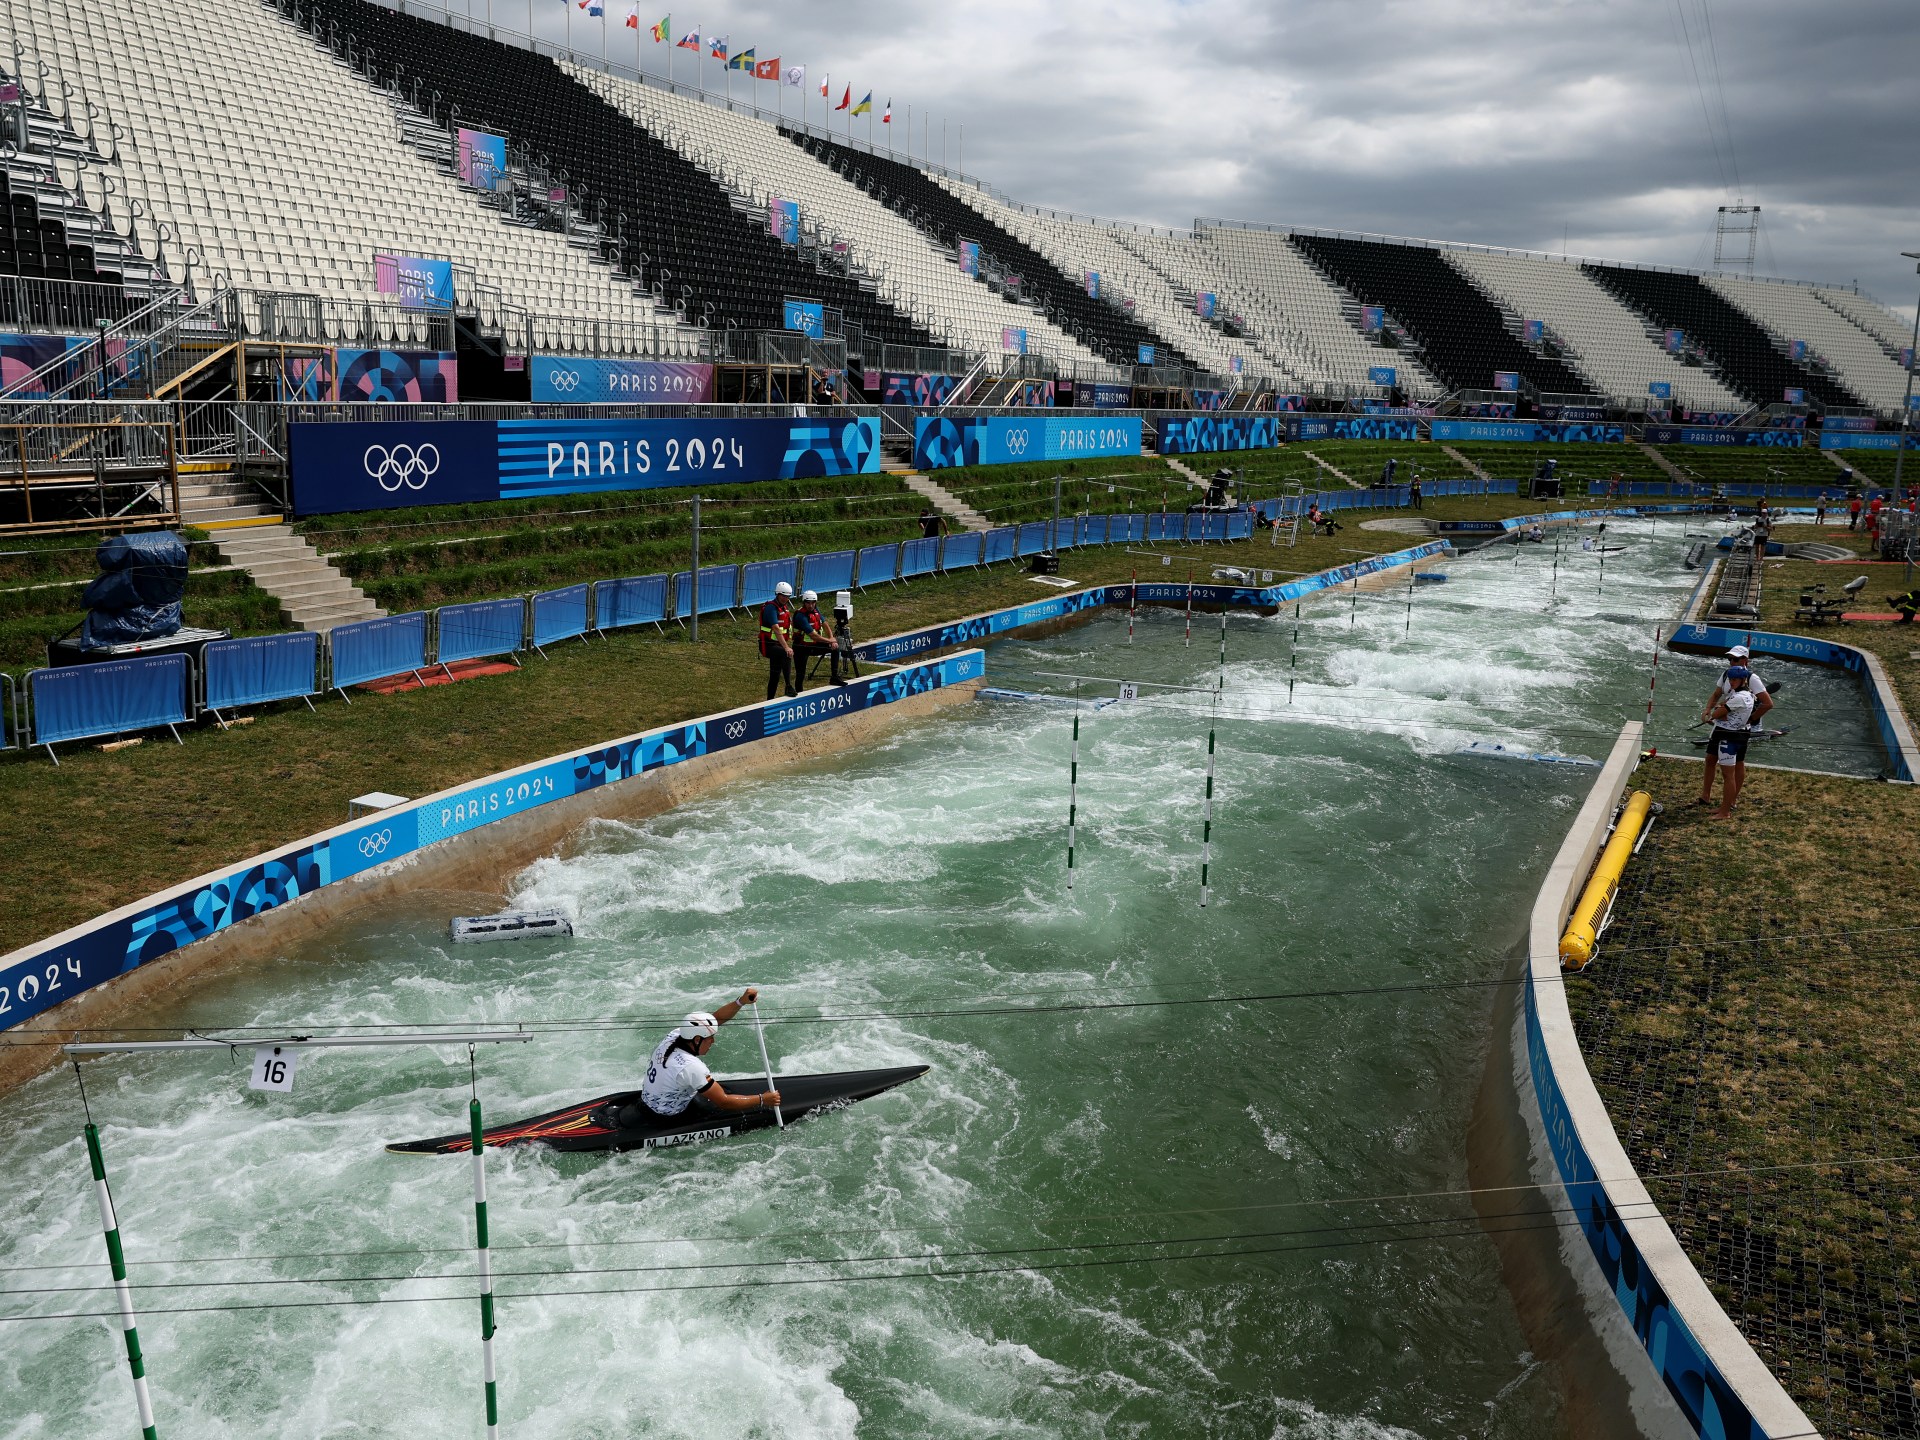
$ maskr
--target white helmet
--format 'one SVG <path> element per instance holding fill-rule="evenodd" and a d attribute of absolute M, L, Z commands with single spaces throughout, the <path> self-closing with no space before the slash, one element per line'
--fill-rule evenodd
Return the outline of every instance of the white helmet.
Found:
<path fill-rule="evenodd" d="M 710 1038 L 716 1035 L 719 1023 L 713 1014 L 706 1012 L 691 1012 L 686 1016 L 684 1022 L 673 1032 L 680 1037 L 690 1039 Z"/>
<path fill-rule="evenodd" d="M 818 593 L 810 588 L 802 592 L 801 598 L 803 603 L 808 602 L 818 603 Z"/>
<path fill-rule="evenodd" d="M 791 584 L 783 580 L 777 583 L 775 589 L 776 596 L 791 598 L 794 592 Z"/>

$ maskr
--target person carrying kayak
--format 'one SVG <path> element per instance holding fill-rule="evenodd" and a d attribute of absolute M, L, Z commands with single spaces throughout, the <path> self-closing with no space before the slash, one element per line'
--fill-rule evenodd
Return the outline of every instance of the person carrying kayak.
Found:
<path fill-rule="evenodd" d="M 639 1096 L 616 1108 L 610 1104 L 588 1117 L 596 1123 L 623 1129 L 640 1129 L 650 1118 L 671 1119 L 689 1112 L 715 1114 L 777 1108 L 782 1101 L 778 1090 L 769 1089 L 757 1095 L 735 1096 L 718 1084 L 702 1057 L 712 1048 L 719 1026 L 733 1019 L 743 1006 L 756 1001 L 758 989 L 749 986 L 738 999 L 725 1003 L 714 1012 L 691 1012 L 653 1051 Z"/>

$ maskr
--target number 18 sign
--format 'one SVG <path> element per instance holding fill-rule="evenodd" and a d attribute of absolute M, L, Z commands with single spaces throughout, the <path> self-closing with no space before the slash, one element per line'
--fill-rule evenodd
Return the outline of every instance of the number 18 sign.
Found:
<path fill-rule="evenodd" d="M 256 1049 L 248 1088 L 255 1090 L 290 1093 L 293 1087 L 297 1056 L 293 1050 L 284 1050 L 279 1046 L 261 1046 Z"/>

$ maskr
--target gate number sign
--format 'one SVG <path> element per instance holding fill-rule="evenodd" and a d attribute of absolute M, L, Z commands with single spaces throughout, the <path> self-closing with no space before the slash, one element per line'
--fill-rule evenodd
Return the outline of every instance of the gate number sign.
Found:
<path fill-rule="evenodd" d="M 1119 689 L 1119 699 L 1123 701 L 1133 701 L 1138 699 L 1139 688 L 1137 682 L 1121 682 Z"/>
<path fill-rule="evenodd" d="M 288 1093 L 292 1091 L 297 1057 L 295 1051 L 277 1046 L 263 1046 L 256 1048 L 249 1085 L 252 1090 Z"/>

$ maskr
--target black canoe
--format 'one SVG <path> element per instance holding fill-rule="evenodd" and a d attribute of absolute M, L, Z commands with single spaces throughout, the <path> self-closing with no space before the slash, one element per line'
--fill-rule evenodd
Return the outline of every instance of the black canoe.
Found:
<path fill-rule="evenodd" d="M 688 1113 L 633 1129 L 619 1129 L 595 1122 L 589 1116 L 605 1104 L 625 1104 L 638 1098 L 638 1092 L 621 1092 L 585 1100 L 539 1116 L 483 1130 L 483 1142 L 488 1146 L 543 1144 L 560 1151 L 630 1150 L 696 1143 L 777 1125 L 772 1110 L 753 1110 L 716 1115 Z M 814 1111 L 870 1098 L 921 1076 L 931 1067 L 925 1065 L 850 1072 L 776 1077 L 774 1084 L 783 1097 L 782 1114 L 789 1123 Z M 471 1154 L 471 1134 L 463 1133 L 386 1146 L 388 1152 L 416 1154 Z M 763 1077 L 720 1080 L 723 1089 L 734 1095 L 757 1095 L 767 1088 Z"/>

